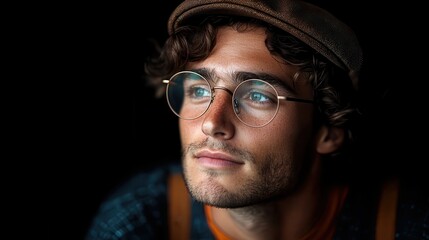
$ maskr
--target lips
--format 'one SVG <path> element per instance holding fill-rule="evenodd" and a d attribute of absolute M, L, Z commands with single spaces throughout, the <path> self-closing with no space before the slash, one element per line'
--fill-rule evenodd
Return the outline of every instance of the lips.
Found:
<path fill-rule="evenodd" d="M 223 152 L 213 151 L 207 150 L 198 151 L 195 155 L 196 160 L 201 164 L 206 167 L 213 168 L 220 168 L 238 166 L 244 164 L 244 162 L 235 158 L 232 156 Z"/>

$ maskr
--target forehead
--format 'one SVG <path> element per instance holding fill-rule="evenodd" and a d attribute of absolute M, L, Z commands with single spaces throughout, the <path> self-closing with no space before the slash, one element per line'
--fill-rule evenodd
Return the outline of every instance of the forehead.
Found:
<path fill-rule="evenodd" d="M 308 82 L 306 81 L 294 81 L 294 77 L 300 69 L 287 63 L 280 58 L 270 53 L 265 43 L 266 38 L 265 29 L 261 27 L 255 27 L 249 28 L 243 31 L 238 31 L 231 27 L 221 27 L 218 32 L 215 46 L 210 54 L 207 58 L 197 62 L 189 62 L 186 67 L 188 70 L 199 69 L 207 69 L 211 74 L 211 80 L 216 82 L 221 80 L 232 79 L 239 73 L 244 72 L 270 76 L 274 79 L 277 79 L 294 88 L 302 84 L 298 82 Z"/>

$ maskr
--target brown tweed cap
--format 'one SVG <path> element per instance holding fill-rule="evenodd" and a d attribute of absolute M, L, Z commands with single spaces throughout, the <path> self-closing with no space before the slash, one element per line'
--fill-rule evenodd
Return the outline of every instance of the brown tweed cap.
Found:
<path fill-rule="evenodd" d="M 189 0 L 184 0 L 173 12 L 168 21 L 168 30 L 169 34 L 173 33 L 177 27 L 189 23 L 190 19 L 196 16 L 212 14 L 233 15 L 251 17 L 262 20 L 275 26 L 293 35 L 320 53 L 335 64 L 348 72 L 355 84 L 357 80 L 357 76 L 362 64 L 362 52 L 357 38 L 355 34 L 349 27 L 325 10 L 312 4 L 297 0 Z"/>

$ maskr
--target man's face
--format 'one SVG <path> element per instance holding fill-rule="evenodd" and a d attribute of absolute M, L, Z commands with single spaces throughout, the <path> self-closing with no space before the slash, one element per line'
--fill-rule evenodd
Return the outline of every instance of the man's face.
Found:
<path fill-rule="evenodd" d="M 238 119 L 234 112 L 230 93 L 222 89 L 216 89 L 214 99 L 210 107 L 205 114 L 195 120 L 179 120 L 180 133 L 183 151 L 183 160 L 184 172 L 187 184 L 194 198 L 205 203 L 219 207 L 239 207 L 257 203 L 290 193 L 306 172 L 304 166 L 310 163 L 314 153 L 313 104 L 280 100 L 278 114 L 268 125 L 257 128 L 247 126 Z M 233 79 L 244 72 L 261 75 L 268 75 L 280 80 L 287 88 L 274 84 L 279 95 L 305 99 L 313 99 L 311 86 L 302 79 L 294 82 L 293 77 L 297 70 L 294 66 L 284 64 L 270 54 L 265 45 L 265 35 L 264 30 L 258 28 L 254 31 L 238 32 L 230 28 L 222 28 L 218 34 L 217 43 L 210 56 L 203 61 L 188 63 L 186 70 L 199 71 L 203 69 L 212 73 L 209 80 L 216 87 L 221 86 L 233 91 L 237 84 Z"/>

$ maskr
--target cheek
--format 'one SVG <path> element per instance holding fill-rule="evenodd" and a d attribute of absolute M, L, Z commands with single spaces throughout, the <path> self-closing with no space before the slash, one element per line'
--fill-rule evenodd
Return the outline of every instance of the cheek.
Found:
<path fill-rule="evenodd" d="M 193 135 L 196 135 L 200 133 L 202 134 L 201 127 L 201 123 L 195 120 L 192 121 L 188 120 L 179 120 L 179 125 L 180 137 L 182 145 L 182 146 L 186 146 L 193 141 L 195 142 L 196 138 L 197 137 Z"/>
<path fill-rule="evenodd" d="M 288 111 L 279 111 L 276 117 L 270 124 L 265 127 L 270 129 L 268 131 L 267 129 L 265 134 L 261 132 L 260 135 L 264 136 L 264 138 L 268 138 L 267 142 L 268 141 L 277 147 L 280 147 L 280 149 L 299 149 L 302 144 L 304 146 L 309 144 L 312 140 L 313 136 L 313 111 L 311 107 L 305 106 L 303 108 L 301 104 L 294 104 L 292 108 L 288 109 Z"/>

